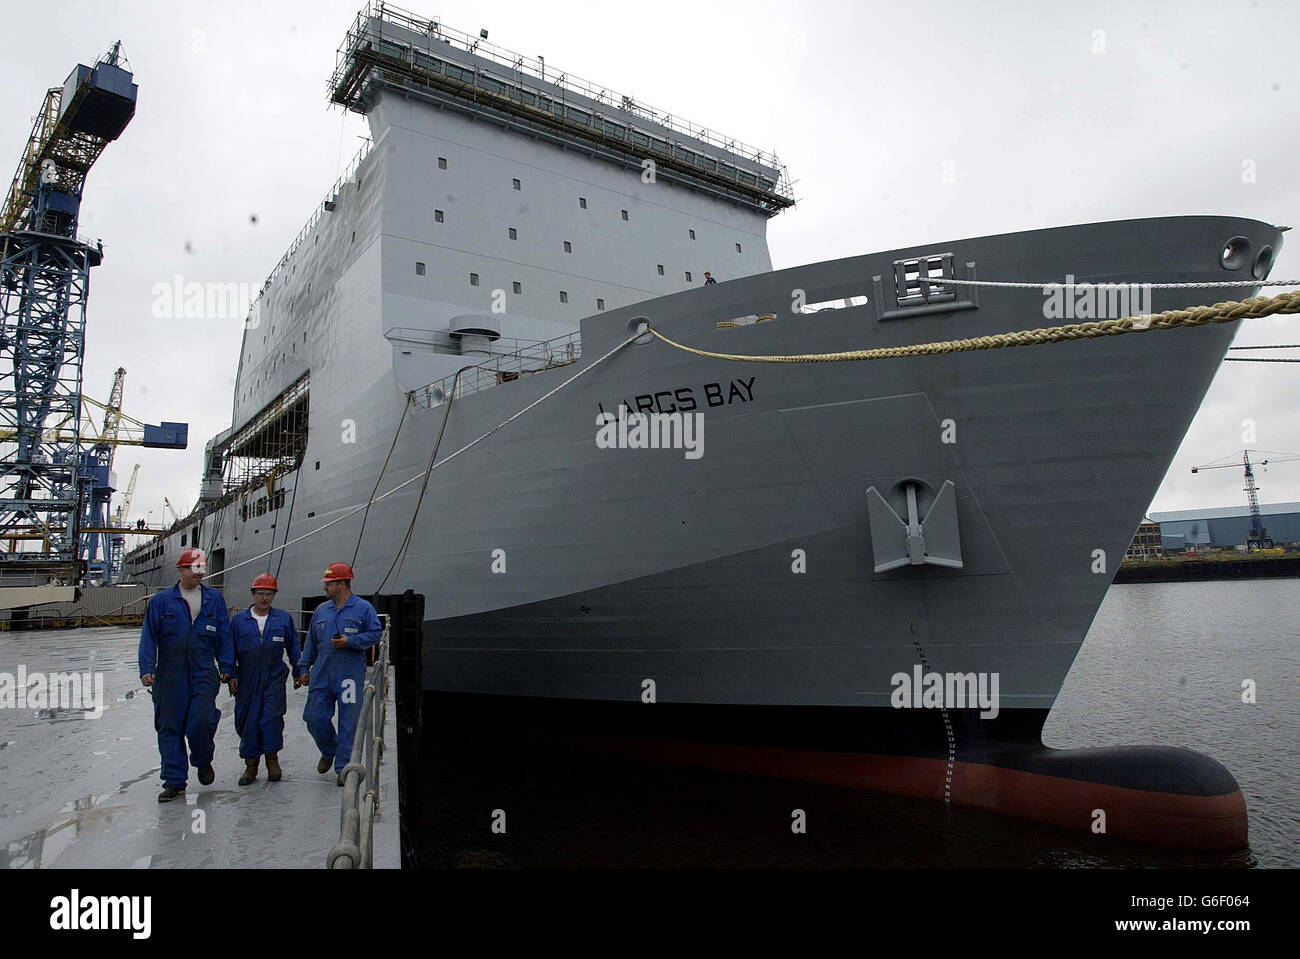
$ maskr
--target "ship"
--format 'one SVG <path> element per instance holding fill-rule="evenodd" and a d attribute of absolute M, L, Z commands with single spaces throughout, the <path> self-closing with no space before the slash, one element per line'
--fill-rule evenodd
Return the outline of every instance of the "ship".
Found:
<path fill-rule="evenodd" d="M 795 204 L 788 172 L 777 157 L 432 20 L 374 3 L 348 29 L 327 87 L 330 102 L 366 116 L 372 136 L 271 272 L 245 323 L 229 427 L 207 443 L 199 504 L 169 532 L 126 556 L 127 581 L 167 587 L 187 546 L 206 549 L 211 583 L 241 607 L 254 574 L 278 575 L 281 606 L 301 609 L 316 596 L 327 561 L 352 562 L 359 594 L 423 596 L 421 670 L 424 695 L 449 715 L 563 732 L 647 758 L 904 793 L 1097 832 L 1097 810 L 1107 810 L 1112 835 L 1174 845 L 1232 848 L 1246 843 L 1246 809 L 1234 777 L 1214 759 L 1169 746 L 1054 751 L 1039 734 L 1125 551 L 1237 331 L 1234 323 L 1007 349 L 832 363 L 756 363 L 699 355 L 663 341 L 722 356 L 801 356 L 952 340 L 1052 325 L 1045 290 L 979 285 L 987 280 L 1147 290 L 1144 314 L 1208 301 L 1204 290 L 1147 289 L 1147 284 L 1266 280 L 1283 231 L 1248 217 L 1192 215 L 1085 224 L 940 242 L 773 270 L 766 223 Z M 600 429 L 640 414 L 698 418 L 698 450 L 599 443 Z M 997 703 L 975 702 L 990 677 Z"/>

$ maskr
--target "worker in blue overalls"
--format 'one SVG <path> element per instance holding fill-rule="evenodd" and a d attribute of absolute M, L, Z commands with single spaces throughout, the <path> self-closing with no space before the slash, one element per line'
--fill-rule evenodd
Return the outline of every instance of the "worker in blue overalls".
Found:
<path fill-rule="evenodd" d="M 238 782 L 243 787 L 256 781 L 261 756 L 265 754 L 268 782 L 278 782 L 283 777 L 277 754 L 283 747 L 284 716 L 287 709 L 286 682 L 292 669 L 295 689 L 301 685 L 298 675 L 300 647 L 296 626 L 290 614 L 272 606 L 279 585 L 274 576 L 264 573 L 255 578 L 251 587 L 253 606 L 235 615 L 231 623 L 237 665 L 232 688 L 236 695 L 235 728 L 240 737 L 239 756 L 244 759 L 246 767 Z"/>
<path fill-rule="evenodd" d="M 216 778 L 212 765 L 215 732 L 221 715 L 215 704 L 220 682 L 228 681 L 234 670 L 234 653 L 227 607 L 220 591 L 201 584 L 208 565 L 205 552 L 196 548 L 187 548 L 178 558 L 179 583 L 152 596 L 146 609 L 138 652 L 139 668 L 142 684 L 151 688 L 164 787 L 157 801 L 170 802 L 185 792 L 189 764 L 197 768 L 200 784 L 209 786 Z"/>
<path fill-rule="evenodd" d="M 313 614 L 299 664 L 301 681 L 310 688 L 303 717 L 322 755 L 317 767 L 319 773 L 327 773 L 333 764 L 338 787 L 344 785 L 342 771 L 349 762 L 363 698 L 367 651 L 382 639 L 382 627 L 372 604 L 351 592 L 352 569 L 347 563 L 330 563 L 322 582 L 329 601 L 317 607 Z M 336 736 L 333 722 L 336 703 L 338 708 L 338 731 Z"/>

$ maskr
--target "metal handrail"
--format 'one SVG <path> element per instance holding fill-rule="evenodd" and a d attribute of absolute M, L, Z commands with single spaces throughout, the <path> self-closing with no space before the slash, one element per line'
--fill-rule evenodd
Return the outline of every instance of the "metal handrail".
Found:
<path fill-rule="evenodd" d="M 480 363 L 411 391 L 415 406 L 425 409 L 431 409 L 445 402 L 453 390 L 457 399 L 489 387 L 514 380 L 522 376 L 570 365 L 580 360 L 582 353 L 581 335 L 579 330 L 544 341 L 530 341 L 527 346 L 510 353 L 493 356 Z"/>
<path fill-rule="evenodd" d="M 339 839 L 327 856 L 327 869 L 373 869 L 373 824 L 380 816 L 378 767 L 383 758 L 387 699 L 390 644 L 390 616 L 382 613 L 383 630 L 376 662 L 371 669 L 366 685 L 362 707 L 349 761 L 342 771 L 344 780 Z"/>

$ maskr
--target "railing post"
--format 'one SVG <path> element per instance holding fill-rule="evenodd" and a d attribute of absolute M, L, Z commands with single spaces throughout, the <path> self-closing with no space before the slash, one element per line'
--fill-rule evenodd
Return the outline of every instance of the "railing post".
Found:
<path fill-rule="evenodd" d="M 377 809 L 378 783 L 377 749 L 382 749 L 383 734 L 382 711 L 376 701 L 386 698 L 386 675 L 389 653 L 391 616 L 382 613 L 383 629 L 377 657 L 367 684 L 349 761 L 343 770 L 344 788 L 341 806 L 339 839 L 327 857 L 327 868 L 371 868 L 373 864 L 373 823 Z"/>

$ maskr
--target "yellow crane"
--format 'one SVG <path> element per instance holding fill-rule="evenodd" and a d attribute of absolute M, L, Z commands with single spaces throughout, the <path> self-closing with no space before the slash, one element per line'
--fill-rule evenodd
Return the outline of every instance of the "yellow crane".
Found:
<path fill-rule="evenodd" d="M 122 502 L 115 511 L 114 526 L 125 528 L 129 522 L 129 516 L 137 479 L 141 464 L 135 463 Z"/>

